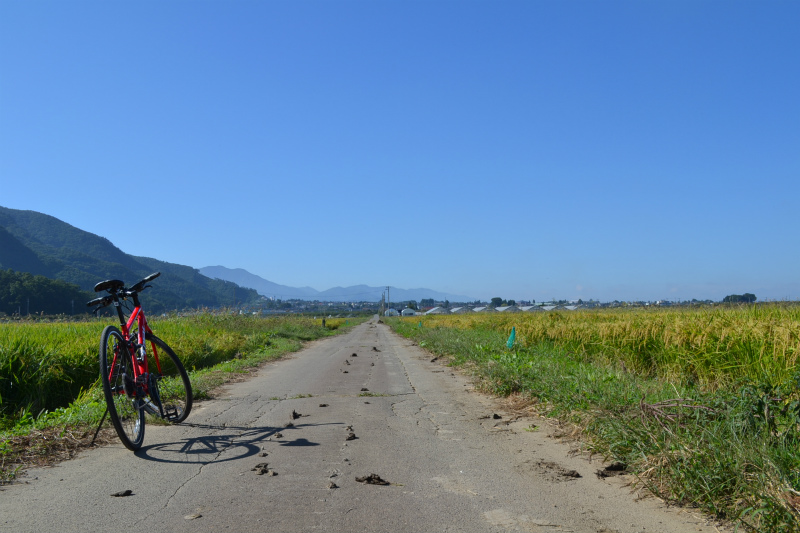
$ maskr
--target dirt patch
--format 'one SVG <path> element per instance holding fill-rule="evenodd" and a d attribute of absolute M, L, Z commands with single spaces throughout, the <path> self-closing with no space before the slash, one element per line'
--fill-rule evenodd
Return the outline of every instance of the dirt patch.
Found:
<path fill-rule="evenodd" d="M 554 482 L 569 481 L 581 478 L 581 474 L 575 470 L 566 468 L 554 462 L 541 460 L 536 461 L 526 461 L 522 466 L 524 470 L 532 471 L 545 478 Z"/>
<path fill-rule="evenodd" d="M 100 446 L 108 444 L 117 440 L 117 435 L 113 428 L 109 427 L 101 429 L 92 445 L 92 440 L 96 426 L 91 428 L 80 428 L 68 427 L 64 429 L 54 428 L 32 431 L 26 435 L 8 437 L 4 442 L 9 447 L 0 464 L 0 485 L 12 483 L 28 468 L 51 466 L 74 457 L 81 452 L 95 446 Z"/>

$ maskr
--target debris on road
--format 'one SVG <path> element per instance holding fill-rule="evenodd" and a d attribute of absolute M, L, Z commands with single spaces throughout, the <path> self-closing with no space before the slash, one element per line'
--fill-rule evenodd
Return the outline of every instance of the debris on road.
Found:
<path fill-rule="evenodd" d="M 260 463 L 250 470 L 257 472 L 257 475 L 263 475 L 265 474 L 269 476 L 275 476 L 278 474 L 273 470 L 268 468 L 268 463 Z"/>
<path fill-rule="evenodd" d="M 362 392 L 366 392 L 364 391 L 368 392 L 369 390 L 368 388 L 364 387 L 362 387 L 361 390 Z"/>
<path fill-rule="evenodd" d="M 331 489 L 335 489 L 339 488 L 337 484 L 332 481 L 330 481 L 328 485 L 328 488 Z"/>
<path fill-rule="evenodd" d="M 357 353 L 353 353 L 352 352 L 351 357 L 356 357 L 358 356 Z"/>
<path fill-rule="evenodd" d="M 330 405 L 326 403 L 321 403 L 323 404 L 319 404 L 320 409 L 321 408 L 327 407 Z"/>
<path fill-rule="evenodd" d="M 126 490 L 111 494 L 112 497 L 125 497 L 133 495 L 133 491 L 129 489 Z"/>
<path fill-rule="evenodd" d="M 268 464 L 269 463 L 264 462 L 263 463 L 259 463 L 254 467 L 250 471 L 255 471 L 258 475 L 262 475 L 268 472 L 269 471 Z"/>
<path fill-rule="evenodd" d="M 203 515 L 199 513 L 194 513 L 196 514 L 185 515 L 184 518 L 186 520 L 193 520 L 199 518 L 201 518 Z"/>
<path fill-rule="evenodd" d="M 621 462 L 615 462 L 602 469 L 597 470 L 596 474 L 598 478 L 603 479 L 610 477 L 622 475 L 627 475 L 627 465 Z"/>
<path fill-rule="evenodd" d="M 369 475 L 361 477 L 356 477 L 355 479 L 357 482 L 374 485 L 390 485 L 390 483 L 379 476 L 379 475 L 373 473 Z"/>
<path fill-rule="evenodd" d="M 382 351 L 381 350 L 374 346 L 372 347 L 373 351 L 378 352 Z"/>
<path fill-rule="evenodd" d="M 351 432 L 347 435 L 346 439 L 347 441 L 354 440 L 357 438 L 353 432 Z"/>
<path fill-rule="evenodd" d="M 304 415 L 302 415 L 298 413 L 294 410 L 293 410 L 291 415 L 292 419 L 297 419 Z"/>

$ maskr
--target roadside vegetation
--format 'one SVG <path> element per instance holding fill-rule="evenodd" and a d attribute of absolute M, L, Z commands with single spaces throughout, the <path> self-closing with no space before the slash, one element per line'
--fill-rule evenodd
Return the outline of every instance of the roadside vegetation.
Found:
<path fill-rule="evenodd" d="M 456 366 L 471 371 L 484 389 L 495 394 L 520 396 L 543 414 L 574 426 L 588 450 L 625 465 L 641 484 L 668 501 L 699 508 L 719 518 L 733 521 L 749 531 L 800 532 L 800 369 L 796 366 L 800 350 L 800 307 L 774 304 L 702 309 L 564 311 L 502 315 L 447 315 L 384 319 L 393 329 Z M 515 341 L 507 347 L 513 327 Z"/>
<path fill-rule="evenodd" d="M 13 480 L 22 467 L 48 462 L 53 454 L 67 457 L 88 445 L 105 410 L 105 403 L 98 375 L 98 350 L 100 334 L 110 321 L 106 318 L 82 322 L 21 322 L 0 324 L 0 484 Z M 262 363 L 300 349 L 305 342 L 336 334 L 362 322 L 363 318 L 328 318 L 324 327 L 321 319 L 300 316 L 262 317 L 234 314 L 201 314 L 196 316 L 151 318 L 149 322 L 156 335 L 166 341 L 180 357 L 189 372 L 195 399 L 201 400 L 211 397 L 213 390 L 226 382 L 237 379 Z"/>

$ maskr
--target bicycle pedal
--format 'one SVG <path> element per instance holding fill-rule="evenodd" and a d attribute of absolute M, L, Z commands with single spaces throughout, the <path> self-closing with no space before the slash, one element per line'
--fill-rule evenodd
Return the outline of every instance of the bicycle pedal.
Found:
<path fill-rule="evenodd" d="M 178 412 L 176 406 L 168 406 L 164 408 L 164 418 L 171 422 L 175 421 L 179 417 Z"/>

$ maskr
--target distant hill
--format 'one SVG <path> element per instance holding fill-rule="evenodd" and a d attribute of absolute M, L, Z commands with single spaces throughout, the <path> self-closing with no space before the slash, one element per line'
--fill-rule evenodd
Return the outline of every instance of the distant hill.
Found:
<path fill-rule="evenodd" d="M 54 217 L 33 211 L 16 210 L 0 207 L 0 269 L 9 269 L 73 283 L 84 290 L 91 290 L 97 282 L 107 279 L 121 279 L 130 285 L 154 271 L 160 271 L 163 275 L 153 283 L 154 290 L 144 291 L 142 299 L 152 311 L 201 306 L 215 307 L 258 302 L 261 298 L 255 290 L 239 287 L 235 283 L 202 275 L 198 270 L 188 266 L 164 262 L 156 259 L 126 254 L 107 239 L 74 227 Z"/>
<path fill-rule="evenodd" d="M 318 291 L 310 287 L 295 288 L 274 283 L 240 268 L 232 269 L 220 266 L 201 267 L 200 272 L 206 276 L 234 282 L 244 287 L 248 287 L 256 290 L 262 295 L 285 300 L 290 299 L 329 301 L 365 301 L 376 302 L 380 301 L 386 287 L 373 287 L 365 285 L 332 288 L 324 291 Z M 417 301 L 429 298 L 439 301 L 466 302 L 476 300 L 467 296 L 449 294 L 424 288 L 416 289 L 402 289 L 390 287 L 390 298 L 392 302 L 400 302 L 412 300 Z"/>
<path fill-rule="evenodd" d="M 210 278 L 214 278 L 229 281 L 237 284 L 240 286 L 250 288 L 255 290 L 262 295 L 283 300 L 294 299 L 316 299 L 319 292 L 310 287 L 296 288 L 277 284 L 260 277 L 240 268 L 230 269 L 223 266 L 209 266 L 198 269 L 200 273 Z"/>

